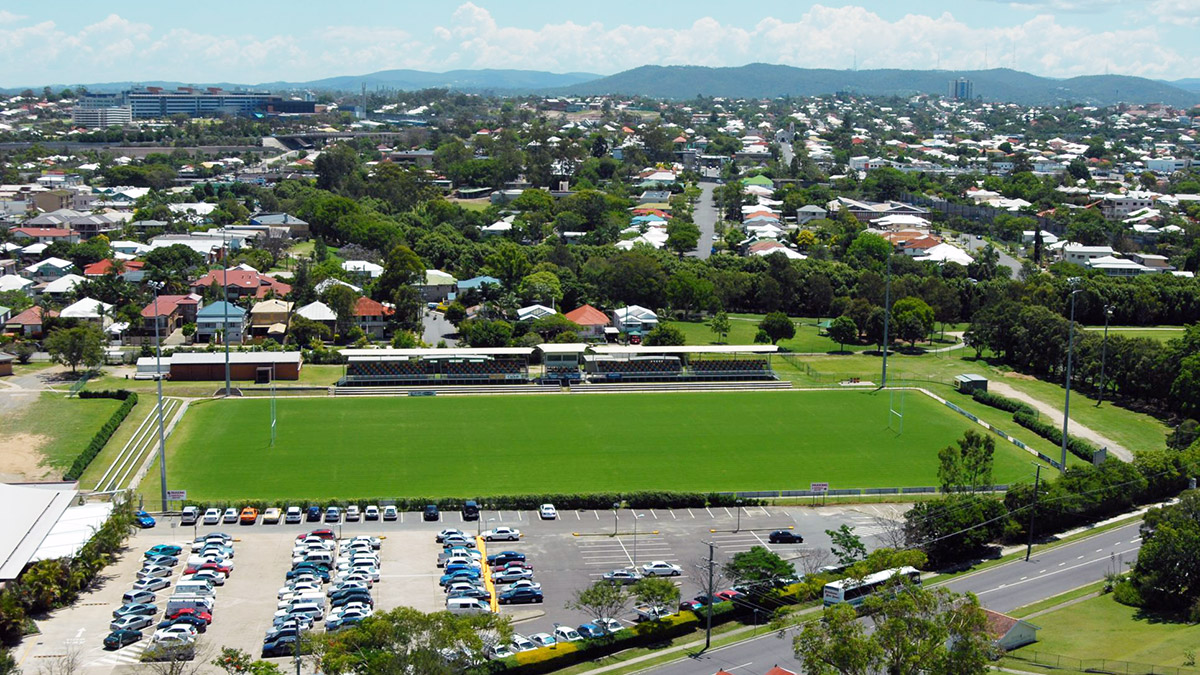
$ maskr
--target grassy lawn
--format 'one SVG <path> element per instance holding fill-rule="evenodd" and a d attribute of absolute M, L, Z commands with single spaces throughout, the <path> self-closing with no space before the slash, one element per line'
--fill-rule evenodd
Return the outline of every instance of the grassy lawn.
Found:
<path fill-rule="evenodd" d="M 119 401 L 111 399 L 68 399 L 60 394 L 45 393 L 39 396 L 35 402 L 15 413 L 0 413 L 0 447 L 7 440 L 22 434 L 44 437 L 44 443 L 37 448 L 44 458 L 44 465 L 57 471 L 67 469 L 103 424 L 120 405 Z"/>
<path fill-rule="evenodd" d="M 1174 337 L 1182 337 L 1184 329 L 1178 326 L 1146 327 L 1130 326 L 1109 326 L 1109 336 L 1119 335 L 1128 338 L 1143 337 L 1164 342 Z M 1104 329 L 1103 325 L 1098 326 L 1085 326 L 1085 330 L 1094 331 L 1102 334 Z"/>
<path fill-rule="evenodd" d="M 803 322 L 794 319 L 796 326 L 796 336 L 790 339 L 782 340 L 778 343 L 781 349 L 802 353 L 828 352 L 839 350 L 839 344 L 819 334 L 819 330 L 813 322 Z M 752 345 L 762 316 L 748 315 L 730 315 L 731 330 L 725 339 L 725 344 L 738 345 Z M 710 330 L 706 322 L 698 321 L 674 321 L 667 323 L 680 329 L 689 345 L 701 345 L 718 344 L 719 337 Z M 861 346 L 847 345 L 848 350 L 863 349 Z"/>
<path fill-rule="evenodd" d="M 925 396 L 909 395 L 903 436 L 886 428 L 888 396 L 859 391 L 832 391 L 578 396 L 548 396 L 444 398 L 290 399 L 278 403 L 278 440 L 268 448 L 268 400 L 206 401 L 194 404 L 168 444 L 173 485 L 203 499 L 476 495 L 549 492 L 793 489 L 824 480 L 836 487 L 926 486 L 936 484 L 937 451 L 962 435 L 970 422 Z M 996 482 L 1007 482 L 1027 474 L 1029 454 L 998 443 L 995 470 Z"/>
<path fill-rule="evenodd" d="M 1037 617 L 1033 622 L 1040 627 L 1038 642 L 1013 652 L 1014 656 L 1019 657 L 1032 651 L 1088 660 L 1109 659 L 1161 666 L 1183 666 L 1185 650 L 1195 650 L 1200 643 L 1200 626 L 1171 622 L 1143 615 L 1140 610 L 1119 604 L 1109 594 L 1089 599 Z"/>
<path fill-rule="evenodd" d="M 147 416 L 156 414 L 156 397 L 139 394 L 139 400 L 121 425 L 113 435 L 97 457 L 91 462 L 79 480 L 81 488 L 92 489 L 117 457 L 124 445 L 130 440 L 140 424 L 144 421 Z M 166 417 L 166 423 L 170 423 L 170 417 Z"/>

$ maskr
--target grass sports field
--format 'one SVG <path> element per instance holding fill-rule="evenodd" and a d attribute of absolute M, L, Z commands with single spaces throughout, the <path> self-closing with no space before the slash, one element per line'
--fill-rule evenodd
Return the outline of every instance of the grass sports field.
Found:
<path fill-rule="evenodd" d="M 806 488 L 811 481 L 829 482 L 833 488 L 935 485 L 938 450 L 962 435 L 969 422 L 926 396 L 907 392 L 903 436 L 887 428 L 888 395 L 860 391 L 715 393 L 278 399 L 278 441 L 269 448 L 269 400 L 256 399 L 194 403 L 169 443 L 170 488 L 187 490 L 193 499 L 449 496 L 654 490 L 705 491 Z M 1030 473 L 1029 455 L 998 441 L 994 477 L 999 484 L 1020 480 Z M 142 489 L 157 495 L 156 470 Z"/>

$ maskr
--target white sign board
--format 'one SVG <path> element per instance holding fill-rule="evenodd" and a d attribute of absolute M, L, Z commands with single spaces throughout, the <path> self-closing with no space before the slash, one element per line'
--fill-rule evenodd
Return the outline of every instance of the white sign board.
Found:
<path fill-rule="evenodd" d="M 814 482 L 810 484 L 810 491 L 815 492 L 827 492 L 829 489 L 829 483 L 825 482 Z"/>
<path fill-rule="evenodd" d="M 166 493 L 168 501 L 183 501 L 187 499 L 187 490 L 168 490 Z"/>

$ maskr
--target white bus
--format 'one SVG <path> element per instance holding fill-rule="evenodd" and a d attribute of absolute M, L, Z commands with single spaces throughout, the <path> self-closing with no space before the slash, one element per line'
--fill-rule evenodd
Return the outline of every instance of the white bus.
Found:
<path fill-rule="evenodd" d="M 867 576 L 860 581 L 848 578 L 831 582 L 825 585 L 823 591 L 825 606 L 843 603 L 848 603 L 856 606 L 861 604 L 865 597 L 873 593 L 889 583 L 896 575 L 903 575 L 916 585 L 920 585 L 920 572 L 915 568 L 906 566 L 881 571 Z"/>

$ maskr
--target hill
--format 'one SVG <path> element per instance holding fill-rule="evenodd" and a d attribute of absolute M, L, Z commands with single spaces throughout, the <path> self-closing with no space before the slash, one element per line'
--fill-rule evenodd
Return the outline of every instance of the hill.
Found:
<path fill-rule="evenodd" d="M 1037 76 L 1009 69 L 974 71 L 905 70 L 891 69 L 857 71 L 801 68 L 766 64 L 750 64 L 745 66 L 720 68 L 692 66 L 643 66 L 610 76 L 564 88 L 563 93 L 578 95 L 605 94 L 641 95 L 680 99 L 693 97 L 697 95 L 735 97 L 813 96 L 848 91 L 866 95 L 945 94 L 950 80 L 961 76 L 973 81 L 975 94 L 985 100 L 1005 101 L 1028 105 L 1046 105 L 1068 102 L 1107 104 L 1119 102 L 1162 103 L 1187 107 L 1200 101 L 1200 95 L 1166 83 L 1141 78 L 1115 75 L 1085 76 L 1059 80 Z"/>

